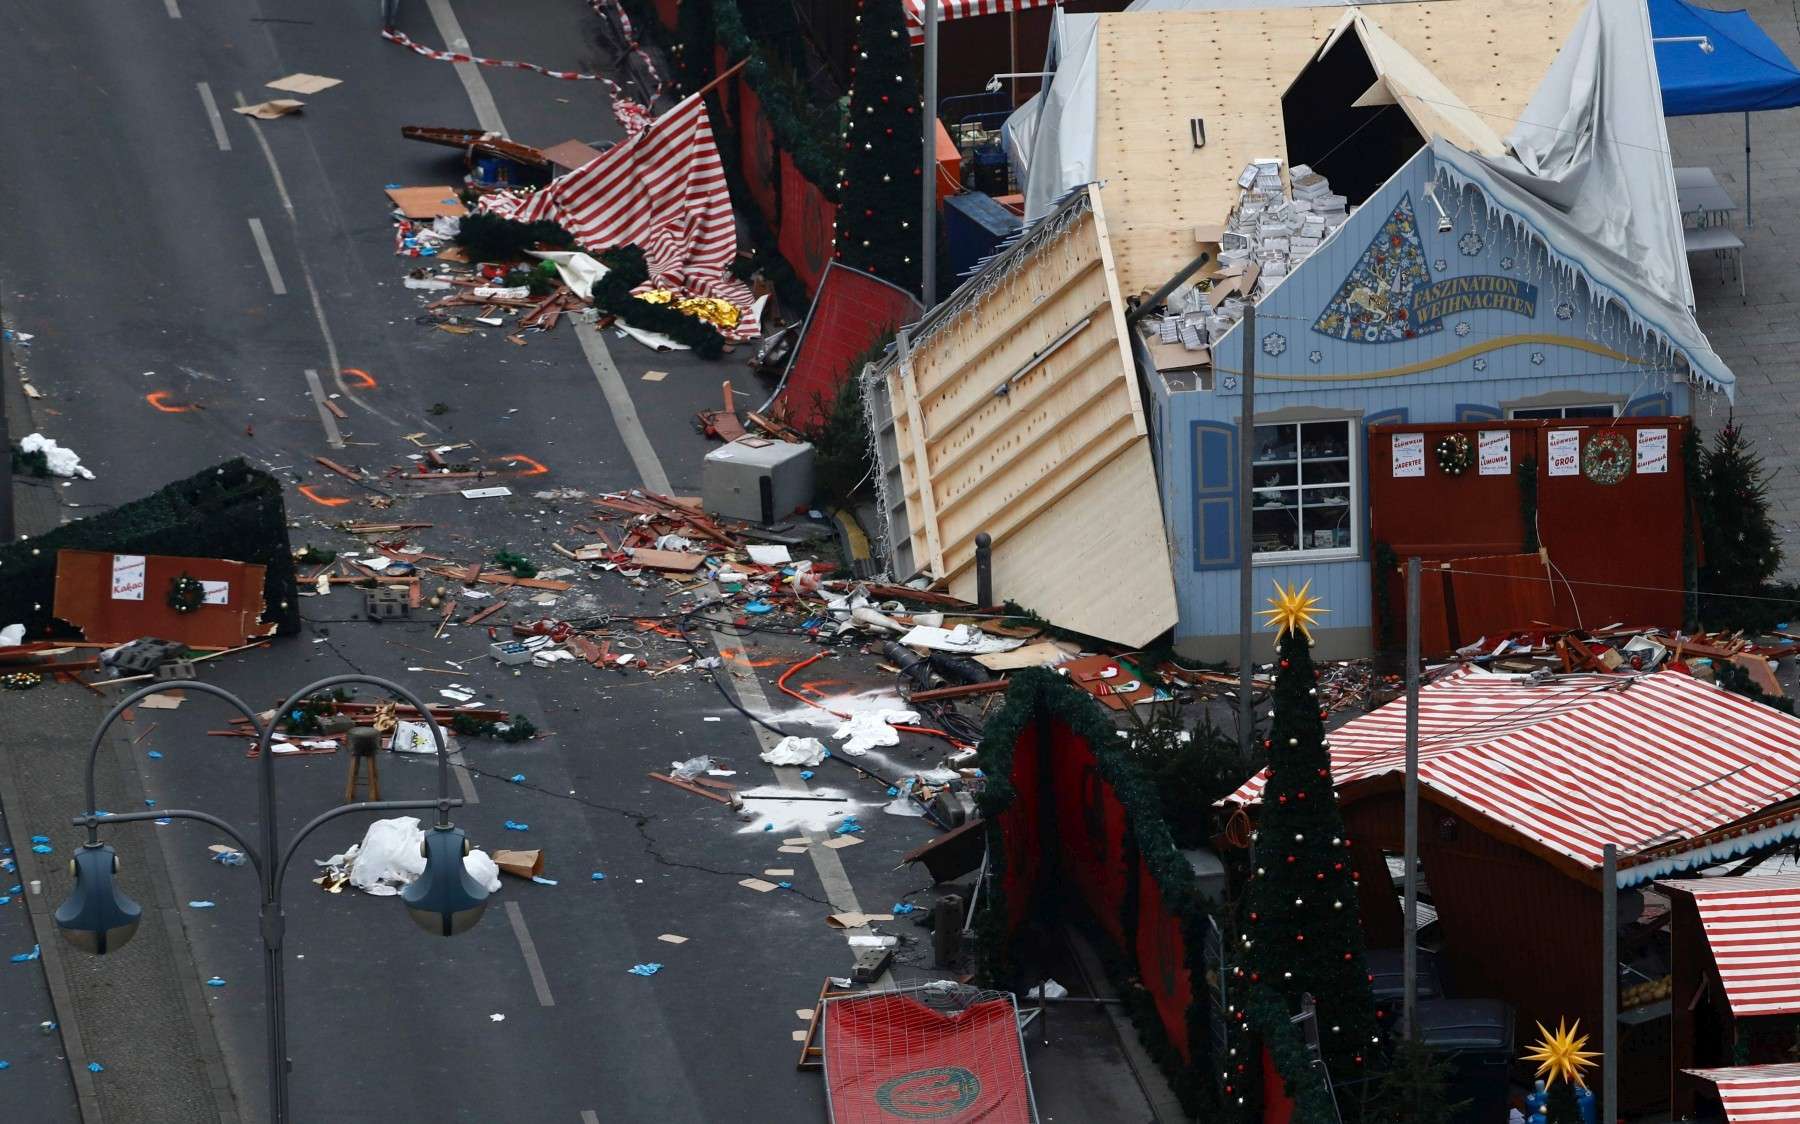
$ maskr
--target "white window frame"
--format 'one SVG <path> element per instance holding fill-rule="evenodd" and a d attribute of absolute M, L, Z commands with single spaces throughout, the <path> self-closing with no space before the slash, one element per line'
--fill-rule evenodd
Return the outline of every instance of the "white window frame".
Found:
<path fill-rule="evenodd" d="M 1569 420 L 1568 410 L 1583 410 L 1606 409 L 1610 411 L 1610 417 L 1616 418 L 1620 416 L 1621 408 L 1620 404 L 1614 401 L 1595 401 L 1548 404 L 1540 406 L 1526 405 L 1510 407 L 1506 410 L 1507 420 Z M 1546 417 L 1538 415 L 1548 414 L 1551 410 L 1556 412 L 1551 416 Z M 1576 418 L 1572 420 L 1597 420 L 1590 418 Z M 1521 417 L 1521 412 L 1531 416 Z"/>
<path fill-rule="evenodd" d="M 1295 456 L 1293 460 L 1271 461 L 1259 460 L 1260 450 L 1253 447 L 1251 500 L 1253 536 L 1257 498 L 1269 492 L 1296 490 L 1302 493 L 1302 534 L 1306 531 L 1304 519 L 1304 493 L 1346 488 L 1349 493 L 1346 506 L 1350 532 L 1349 546 L 1306 547 L 1303 540 L 1299 549 L 1274 551 L 1252 551 L 1252 565 L 1276 565 L 1302 561 L 1349 559 L 1361 557 L 1361 510 L 1363 483 L 1360 420 L 1354 417 L 1342 416 L 1283 420 L 1256 420 L 1256 428 L 1295 427 Z M 1347 463 L 1347 480 L 1313 484 L 1306 483 L 1304 466 L 1309 459 L 1316 463 L 1339 463 L 1339 458 L 1308 458 L 1301 454 L 1302 436 L 1308 425 L 1343 425 L 1346 432 L 1346 453 L 1342 460 Z M 1273 488 L 1256 487 L 1256 474 L 1259 470 L 1290 464 L 1296 466 L 1296 483 Z"/>

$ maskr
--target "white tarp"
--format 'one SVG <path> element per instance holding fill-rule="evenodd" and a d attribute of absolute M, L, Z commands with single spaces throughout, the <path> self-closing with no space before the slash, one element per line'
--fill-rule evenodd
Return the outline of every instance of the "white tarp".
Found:
<path fill-rule="evenodd" d="M 315 863 L 333 872 L 347 869 L 350 886 L 375 896 L 394 896 L 423 873 L 426 864 L 421 852 L 424 834 L 417 817 L 396 817 L 372 822 L 361 841 L 344 852 Z M 471 877 L 491 893 L 500 889 L 497 866 L 484 851 L 475 848 L 464 859 L 465 869 Z"/>
<path fill-rule="evenodd" d="M 1067 14 L 1059 6 L 1052 21 L 1050 58 L 1055 77 L 1007 120 L 1005 131 L 1024 147 L 1010 147 L 1017 173 L 1024 185 L 1026 224 L 1048 213 L 1070 189 L 1093 180 L 1096 157 L 1097 76 L 1095 42 L 1099 16 L 1088 14 Z"/>
<path fill-rule="evenodd" d="M 1536 237 L 1563 268 L 1580 270 L 1604 296 L 1619 301 L 1637 329 L 1655 332 L 1698 373 L 1731 398 L 1735 379 L 1701 332 L 1692 312 L 1693 296 L 1647 10 L 1641 0 L 1595 0 L 1587 8 L 1507 141 L 1509 155 L 1488 157 L 1472 154 L 1438 137 L 1431 142 L 1440 173 L 1456 185 L 1475 185 L 1492 207 Z"/>

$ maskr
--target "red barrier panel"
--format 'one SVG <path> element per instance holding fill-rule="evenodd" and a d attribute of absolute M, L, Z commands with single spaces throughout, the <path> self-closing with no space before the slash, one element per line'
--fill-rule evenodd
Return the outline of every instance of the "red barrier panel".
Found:
<path fill-rule="evenodd" d="M 778 220 L 780 167 L 777 158 L 772 127 L 762 111 L 760 100 L 747 80 L 741 74 L 734 83 L 738 91 L 736 120 L 740 139 L 740 168 L 748 192 L 766 221 L 773 226 Z"/>
<path fill-rule="evenodd" d="M 1193 1000 L 1193 984 L 1187 965 L 1186 942 L 1181 918 L 1168 908 L 1148 867 L 1140 860 L 1137 865 L 1138 888 L 1137 947 L 1135 951 L 1140 981 L 1150 993 L 1161 1021 L 1171 1040 L 1185 1061 L 1192 1062 L 1188 1032 L 1188 1012 Z"/>
<path fill-rule="evenodd" d="M 680 0 L 653 0 L 658 19 L 667 30 L 671 32 L 676 31 L 678 25 Z"/>
<path fill-rule="evenodd" d="M 1041 873 L 1041 813 L 1039 805 L 1041 759 L 1037 723 L 1025 727 L 1014 750 L 1011 779 L 1015 790 L 1015 799 L 999 816 L 1004 849 L 1002 888 L 1006 894 L 1008 934 L 1016 934 L 1026 921 Z"/>
<path fill-rule="evenodd" d="M 910 995 L 876 992 L 828 1000 L 824 1014 L 824 1068 L 833 1124 L 890 1124 L 895 1120 L 956 1120 L 1000 1124 L 1032 1124 L 1034 1116 L 1016 1010 L 1010 998 L 987 999 L 955 1013 L 934 1010 Z"/>
<path fill-rule="evenodd" d="M 820 284 L 798 349 L 780 388 L 773 412 L 786 423 L 807 431 L 824 420 L 832 410 L 845 379 L 859 373 L 851 367 L 884 334 L 918 318 L 921 310 L 916 298 L 896 286 L 838 262 L 830 262 Z"/>
<path fill-rule="evenodd" d="M 784 151 L 781 155 L 780 189 L 782 198 L 779 249 L 810 291 L 815 291 L 834 253 L 834 224 L 836 207 L 800 174 L 790 155 Z"/>
<path fill-rule="evenodd" d="M 1090 744 L 1058 722 L 1052 726 L 1051 766 L 1059 878 L 1081 895 L 1090 911 L 1117 947 L 1127 943 L 1122 921 L 1128 881 L 1134 875 L 1124 860 L 1124 842 L 1127 828 L 1124 808 L 1101 776 Z"/>

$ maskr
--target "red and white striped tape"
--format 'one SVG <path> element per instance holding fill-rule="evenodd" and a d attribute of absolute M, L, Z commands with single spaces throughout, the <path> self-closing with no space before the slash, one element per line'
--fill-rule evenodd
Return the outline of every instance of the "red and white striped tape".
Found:
<path fill-rule="evenodd" d="M 535 64 L 520 61 L 491 59 L 463 53 L 433 49 L 413 41 L 402 32 L 389 28 L 382 31 L 382 37 L 427 58 L 455 63 L 472 63 L 478 65 L 506 69 L 524 70 L 563 80 L 602 82 L 615 95 L 624 93 L 618 84 L 606 76 L 579 72 L 554 70 Z"/>
<path fill-rule="evenodd" d="M 591 5 L 596 14 L 606 20 L 612 12 L 629 51 L 640 59 L 649 80 L 654 87 L 647 92 L 652 102 L 666 91 L 669 84 L 657 69 L 651 56 L 643 47 L 637 36 L 632 20 L 619 0 L 591 0 Z"/>

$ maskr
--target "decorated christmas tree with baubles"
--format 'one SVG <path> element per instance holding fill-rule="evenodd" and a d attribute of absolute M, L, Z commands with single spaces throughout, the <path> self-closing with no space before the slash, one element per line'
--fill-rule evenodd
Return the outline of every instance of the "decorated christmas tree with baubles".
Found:
<path fill-rule="evenodd" d="M 913 69 L 909 37 L 903 21 L 903 5 L 896 0 L 872 3 L 859 0 L 840 170 L 839 201 L 835 223 L 835 253 L 843 263 L 917 293 L 921 283 L 920 209 L 921 197 L 921 97 Z"/>
<path fill-rule="evenodd" d="M 1248 890 L 1242 937 L 1242 959 L 1249 986 L 1275 995 L 1287 1014 L 1299 1013 L 1304 994 L 1314 1001 L 1321 1054 L 1334 1084 L 1364 1078 L 1380 1044 L 1359 919 L 1356 870 L 1335 793 L 1313 658 L 1310 627 L 1322 612 L 1308 585 L 1299 589 L 1279 587 L 1264 615 L 1277 630 L 1278 657 L 1271 733 L 1265 744 L 1270 761 L 1255 841 L 1255 868 Z"/>

